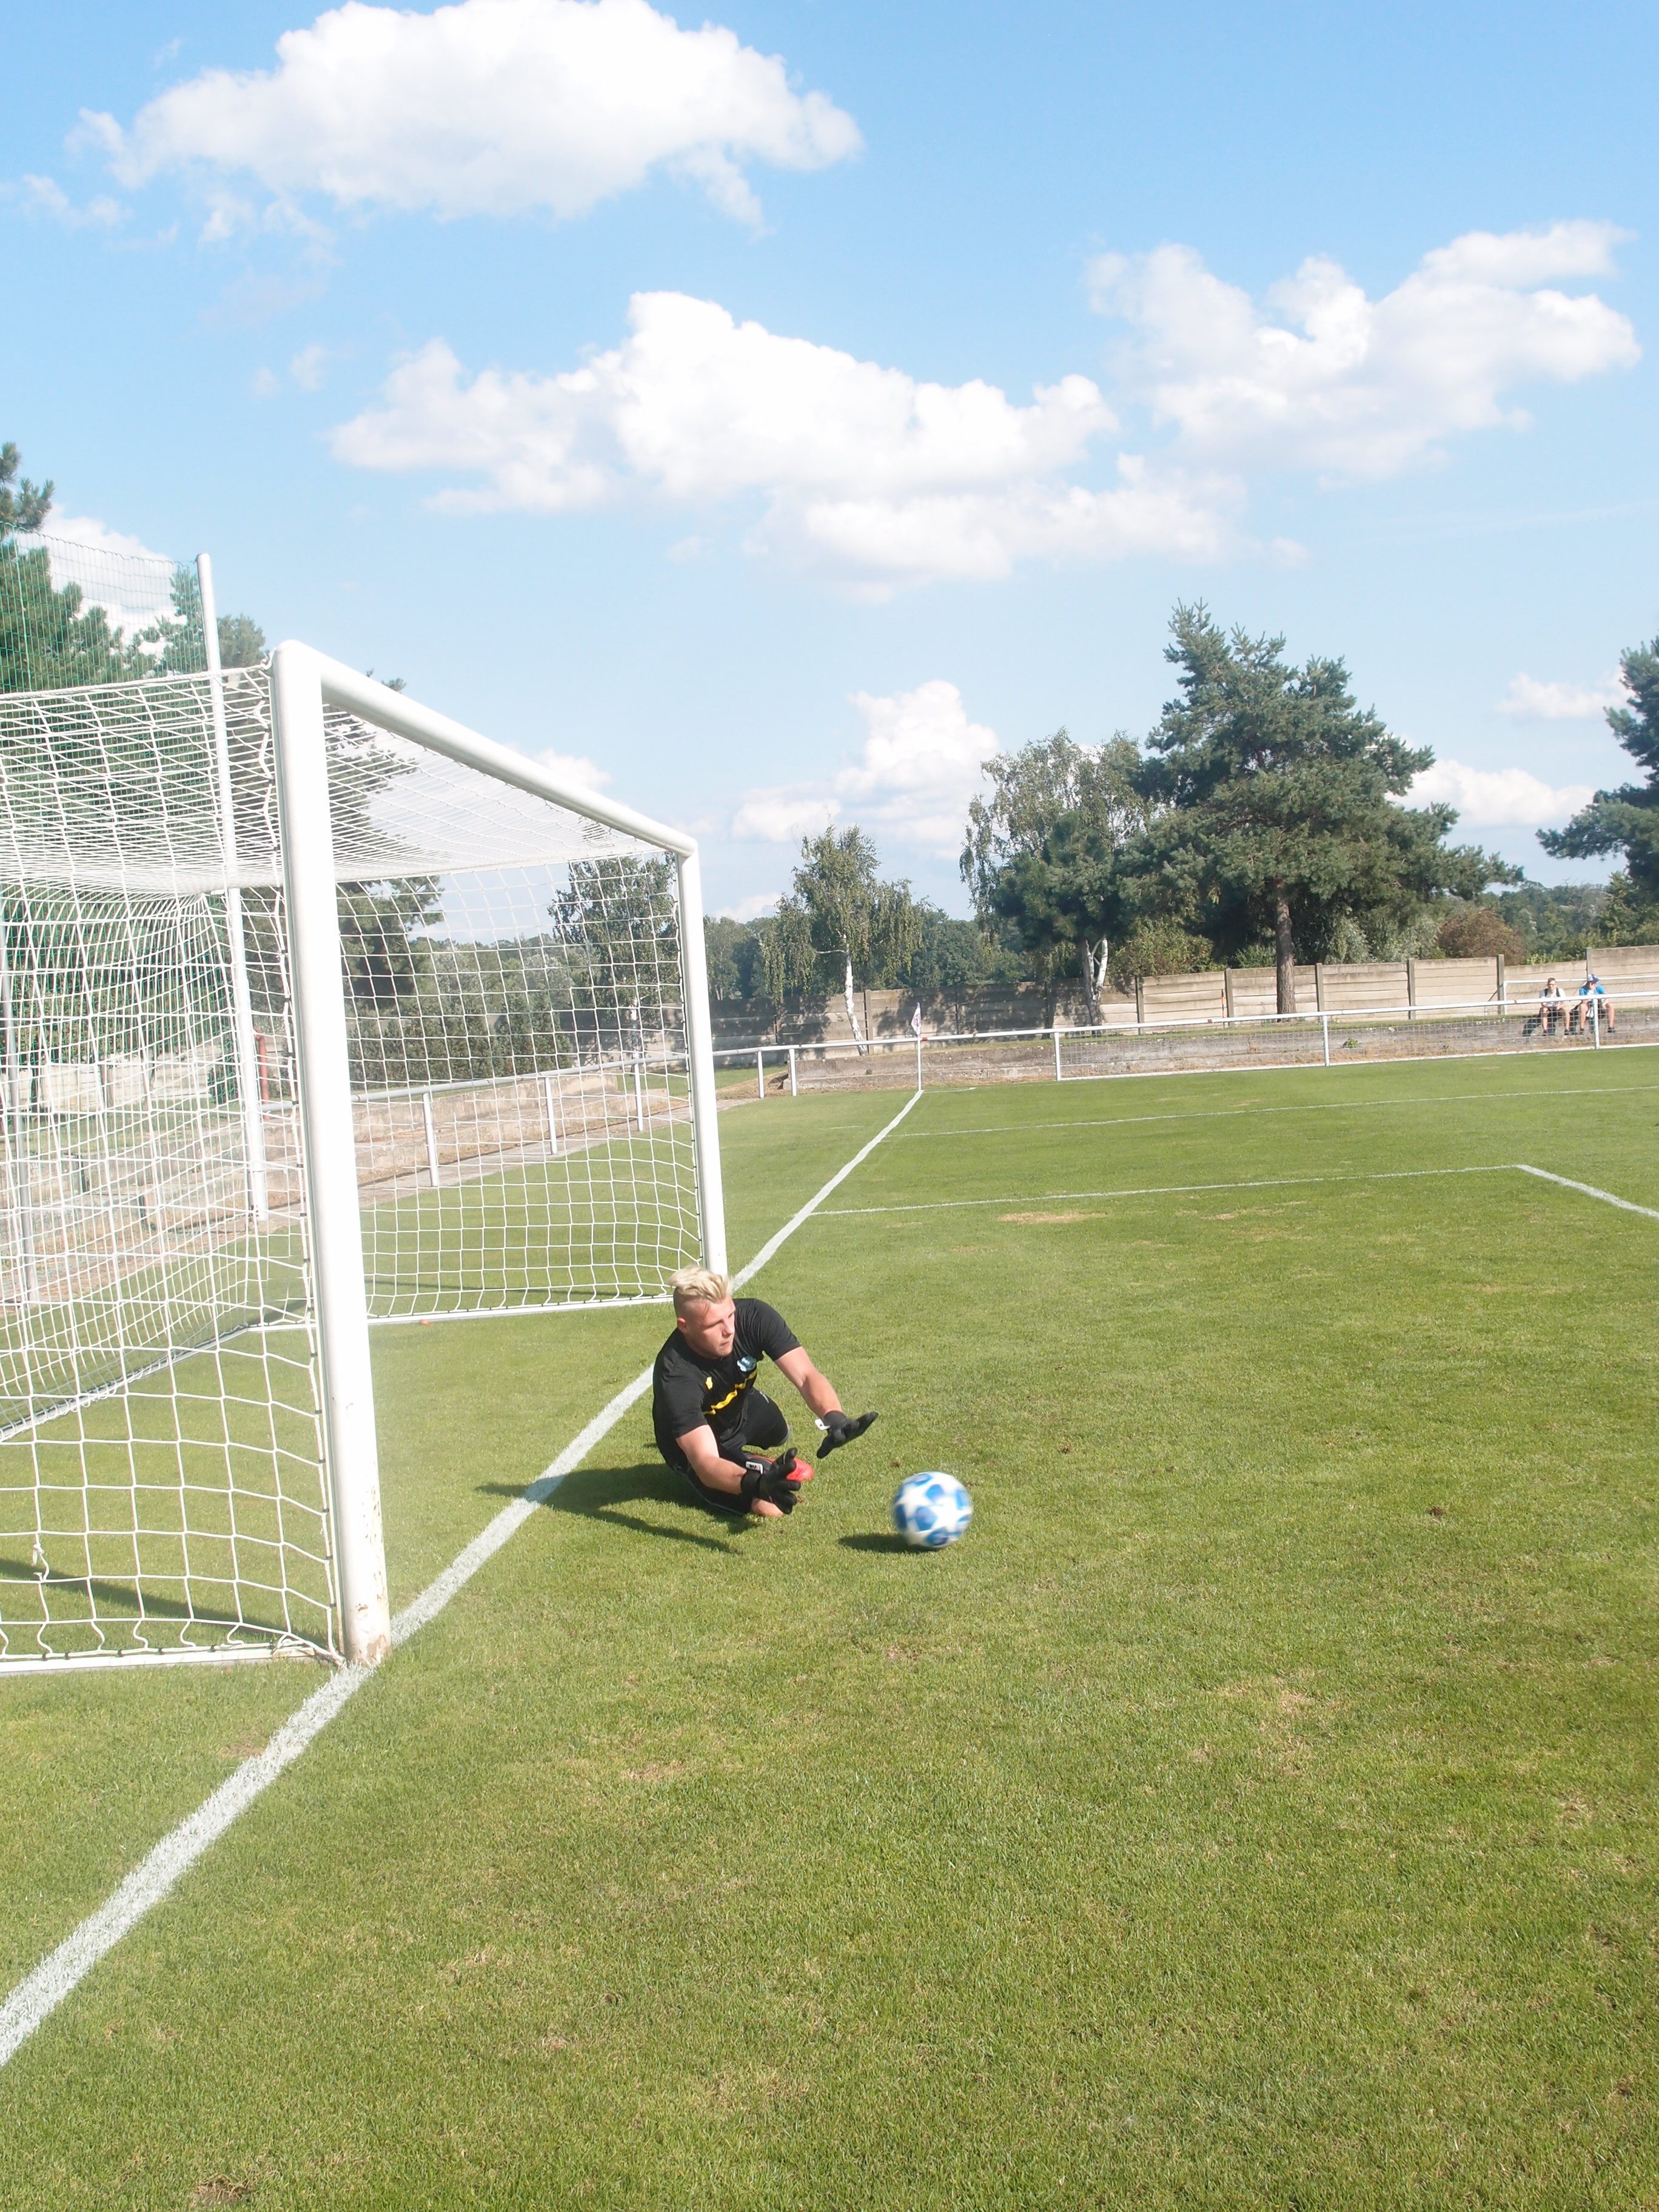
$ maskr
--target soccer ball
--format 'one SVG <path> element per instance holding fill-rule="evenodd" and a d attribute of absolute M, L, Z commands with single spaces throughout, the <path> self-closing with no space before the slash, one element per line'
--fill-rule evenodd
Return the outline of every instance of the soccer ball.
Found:
<path fill-rule="evenodd" d="M 892 1507 L 894 1524 L 908 1546 L 917 1548 L 939 1548 L 952 1543 L 966 1532 L 972 1516 L 972 1501 L 962 1483 L 948 1474 L 930 1471 L 908 1477 L 897 1491 Z"/>

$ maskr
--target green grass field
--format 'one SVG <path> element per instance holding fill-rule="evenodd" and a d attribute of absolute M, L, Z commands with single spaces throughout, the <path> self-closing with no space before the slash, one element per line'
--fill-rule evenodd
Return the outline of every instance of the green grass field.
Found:
<path fill-rule="evenodd" d="M 1654 1284 L 1659 1222 L 1512 1171 L 1522 1160 L 1659 1210 L 1659 1057 L 1628 1054 L 932 1092 L 758 1279 L 875 1431 L 825 1468 L 791 1521 L 732 1527 L 699 1514 L 654 1460 L 641 1406 L 0 2072 L 0 2207 L 67 2206 L 821 2208 L 1648 2206 L 1659 2203 L 1659 1922 Z M 0 1684 L 0 1986 L 15 1981 L 317 1683 L 312 1666 Z M 393 1595 L 404 1602 L 649 1358 L 664 1320 L 640 1310 L 376 1332 Z M 902 1102 L 890 1093 L 769 1101 L 723 1117 L 733 1250 L 752 1252 Z M 975 1492 L 972 1534 L 940 1556 L 896 1550 L 885 1512 L 900 1473 L 942 1465 Z"/>

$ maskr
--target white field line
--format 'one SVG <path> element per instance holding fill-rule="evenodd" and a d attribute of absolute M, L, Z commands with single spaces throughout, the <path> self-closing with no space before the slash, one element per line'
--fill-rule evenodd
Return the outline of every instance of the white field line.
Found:
<path fill-rule="evenodd" d="M 1533 1165 L 1517 1163 L 1518 1171 L 1571 1190 L 1615 1207 L 1651 1218 L 1659 1219 L 1659 1209 L 1643 1206 L 1595 1187 L 1557 1175 Z"/>
<path fill-rule="evenodd" d="M 1068 1191 L 915 1204 L 824 1209 L 824 1219 L 964 1208 L 1045 1204 L 1059 1200 L 1113 1200 L 1166 1195 L 1212 1194 L 1298 1186 L 1515 1172 L 1518 1164 L 1500 1163 L 1480 1165 L 1391 1171 L 1358 1171 L 1324 1176 L 1292 1176 L 1103 1190 Z"/>
<path fill-rule="evenodd" d="M 734 1288 L 741 1288 L 768 1262 L 780 1247 L 811 1215 L 820 1208 L 823 1202 L 903 1121 L 924 1095 L 920 1090 L 911 1095 L 899 1112 L 817 1192 L 811 1200 L 769 1240 L 750 1262 L 734 1279 Z"/>
<path fill-rule="evenodd" d="M 1042 1134 L 1051 1129 L 1109 1127 L 1185 1121 L 1328 1112 L 1355 1113 L 1369 1110 L 1404 1110 L 1455 1103 L 1483 1102 L 1491 1098 L 1535 1098 L 1573 1096 L 1618 1099 L 1631 1092 L 1659 1091 L 1659 1084 L 1528 1089 L 1444 1095 L 1440 1097 L 1310 1102 L 1290 1106 L 1269 1105 L 1187 1110 L 1143 1115 L 1088 1117 L 1000 1125 L 965 1125 L 906 1132 L 906 1141 L 925 1141 L 996 1133 Z"/>
<path fill-rule="evenodd" d="M 119 1940 L 169 1893 L 225 1830 L 298 1758 L 370 1678 L 373 1670 L 343 1666 L 280 1727 L 264 1750 L 246 1760 L 193 1813 L 160 1841 L 106 1901 L 0 2002 L 0 2068 L 6 2063 Z M 506 1507 L 392 1623 L 392 1643 L 400 1646 L 437 1616 L 471 1577 L 501 1548 L 650 1388 L 653 1370 L 647 1368 L 617 1394 L 520 1498 Z M 903 1119 L 921 1096 L 919 1092 L 767 1243 L 733 1280 L 736 1288 L 747 1283 Z"/>

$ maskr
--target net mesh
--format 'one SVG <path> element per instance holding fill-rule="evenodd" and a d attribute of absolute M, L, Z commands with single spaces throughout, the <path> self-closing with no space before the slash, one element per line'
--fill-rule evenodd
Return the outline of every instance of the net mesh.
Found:
<path fill-rule="evenodd" d="M 21 532 L 0 539 L 0 691 L 42 690 L 201 671 L 205 665 L 200 591 L 194 570 L 131 544 L 112 544 L 101 531 L 95 538 L 81 538 L 49 532 Z"/>
<path fill-rule="evenodd" d="M 250 669 L 222 678 L 225 748 L 216 748 L 210 678 L 176 678 L 0 700 L 0 1658 L 337 1645 L 267 675 Z M 684 1035 L 675 870 L 665 854 L 346 715 L 330 715 L 327 738 L 365 1258 L 372 1314 L 383 1320 L 549 1309 L 660 1297 L 665 1273 L 697 1256 L 698 1222 Z"/>

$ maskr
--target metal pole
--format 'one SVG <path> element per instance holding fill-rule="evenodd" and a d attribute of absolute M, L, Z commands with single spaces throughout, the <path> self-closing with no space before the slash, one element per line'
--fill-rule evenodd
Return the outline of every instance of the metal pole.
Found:
<path fill-rule="evenodd" d="M 1054 1077 L 1057 1083 L 1063 1079 L 1062 1073 L 1060 1040 L 1057 1023 L 1052 1030 Z"/>
<path fill-rule="evenodd" d="M 560 1150 L 554 1080 L 552 1075 L 544 1075 L 542 1081 L 545 1109 L 548 1139 L 550 1154 L 557 1158 Z"/>
<path fill-rule="evenodd" d="M 760 1103 L 764 1103 L 765 1096 L 763 1069 L 763 1048 L 757 1048 L 756 1057 L 757 1093 Z"/>
<path fill-rule="evenodd" d="M 790 1096 L 793 1097 L 798 1096 L 796 1047 L 793 1044 L 788 1047 L 789 1076 Z"/>
<path fill-rule="evenodd" d="M 916 1090 L 919 1094 L 923 1089 L 922 1053 L 923 1048 L 923 1041 L 921 1036 L 918 1031 L 915 1042 L 916 1063 Z"/>
<path fill-rule="evenodd" d="M 296 1075 L 308 1232 L 315 1291 L 324 1447 L 330 1486 L 343 1655 L 353 1664 L 374 1665 L 388 1652 L 390 1621 L 381 1520 L 376 1431 L 321 684 L 318 658 L 307 648 L 288 642 L 272 656 L 271 685 L 286 915 L 297 1056 Z"/>
<path fill-rule="evenodd" d="M 682 985 L 691 1097 L 693 1140 L 703 1265 L 721 1274 L 726 1271 L 726 1246 L 715 1087 L 703 931 L 700 860 L 696 845 L 677 860 L 682 966 Z"/>
<path fill-rule="evenodd" d="M 440 1180 L 440 1166 L 431 1093 L 425 1091 L 422 1095 L 422 1109 L 428 1171 L 434 1189 L 438 1187 Z"/>
<path fill-rule="evenodd" d="M 1592 995 L 1591 1006 L 1594 1032 L 1594 1044 L 1595 1048 L 1599 1049 L 1601 1046 L 1599 1016 L 1599 1000 Z"/>
<path fill-rule="evenodd" d="M 646 1115 L 644 1101 L 642 1076 L 643 1062 L 642 1055 L 636 1055 L 633 1066 L 633 1078 L 635 1115 L 638 1130 L 643 1135 L 646 1127 Z"/>
<path fill-rule="evenodd" d="M 1330 1065 L 1329 1026 L 1329 1019 L 1328 1013 L 1322 1010 L 1319 1016 L 1322 1027 L 1323 1054 L 1323 1063 L 1328 1068 Z"/>
<path fill-rule="evenodd" d="M 10 1127 L 7 1164 L 9 1196 L 18 1219 L 22 1304 L 34 1304 L 40 1294 L 33 1229 L 32 1181 L 28 1152 L 10 965 L 6 939 L 7 923 L 3 903 L 0 902 L 0 1002 L 3 1008 L 4 1067 L 7 1090 L 6 1116 Z"/>
<path fill-rule="evenodd" d="M 253 1028 L 240 887 L 236 880 L 239 856 L 215 598 L 210 556 L 202 552 L 196 561 L 212 725 L 222 858 L 226 875 L 225 917 L 231 980 L 234 1055 L 242 1115 L 250 1206 L 257 1227 L 264 1228 L 270 1221 L 269 1182 L 258 1053 Z"/>

